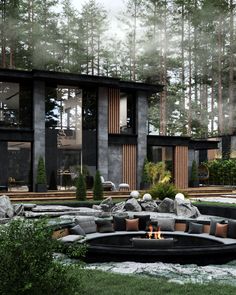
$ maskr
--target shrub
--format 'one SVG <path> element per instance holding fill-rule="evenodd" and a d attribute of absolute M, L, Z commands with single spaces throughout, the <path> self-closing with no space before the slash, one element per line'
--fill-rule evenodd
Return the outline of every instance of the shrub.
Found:
<path fill-rule="evenodd" d="M 149 192 L 154 199 L 158 199 L 162 200 L 165 198 L 167 198 L 174 199 L 176 194 L 178 193 L 178 191 L 174 185 L 169 183 L 165 183 L 167 182 L 163 183 L 159 183 L 153 186 L 149 191 Z"/>
<path fill-rule="evenodd" d="M 160 162 L 156 163 L 152 162 L 147 162 L 145 165 L 145 170 L 151 181 L 152 185 L 155 185 L 156 183 L 163 182 L 169 182 L 171 178 L 171 174 L 170 171 L 167 171 L 164 162 Z"/>
<path fill-rule="evenodd" d="M 100 172 L 97 169 L 95 176 L 93 191 L 93 196 L 94 200 L 99 200 L 103 199 L 103 188 L 101 180 Z"/>
<path fill-rule="evenodd" d="M 86 186 L 84 178 L 82 174 L 80 173 L 79 172 L 79 176 L 77 180 L 76 187 L 76 198 L 81 201 L 86 200 Z"/>
<path fill-rule="evenodd" d="M 51 238 L 52 232 L 46 225 L 46 221 L 12 220 L 9 224 L 0 226 L 0 275 L 1 279 L 0 290 L 0 294 L 23 295 L 48 295 L 54 294 L 61 295 L 78 294 L 77 292 L 81 290 L 81 282 L 79 278 L 81 271 L 70 266 L 70 268 L 53 260 L 53 255 L 58 243 Z"/>
<path fill-rule="evenodd" d="M 40 156 L 38 162 L 37 172 L 37 176 L 36 183 L 39 184 L 45 184 L 47 183 L 46 178 L 46 173 L 45 168 L 44 161 L 42 156 Z"/>
<path fill-rule="evenodd" d="M 145 183 L 150 184 L 151 183 L 151 179 L 146 168 L 147 164 L 148 166 L 148 161 L 146 157 L 144 160 L 144 161 L 141 180 L 144 184 Z"/>

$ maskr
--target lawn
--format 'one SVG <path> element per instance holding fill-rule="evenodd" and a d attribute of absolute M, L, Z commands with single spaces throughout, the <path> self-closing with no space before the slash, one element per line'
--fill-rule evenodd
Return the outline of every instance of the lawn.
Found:
<path fill-rule="evenodd" d="M 150 295 L 165 295 L 169 294 L 174 295 L 236 295 L 236 286 L 223 285 L 215 284 L 185 284 L 169 283 L 166 279 L 160 278 L 153 278 L 142 276 L 128 275 L 124 275 L 105 272 L 99 271 L 89 270 L 88 275 L 84 277 L 85 289 L 83 294 L 86 295 Z"/>

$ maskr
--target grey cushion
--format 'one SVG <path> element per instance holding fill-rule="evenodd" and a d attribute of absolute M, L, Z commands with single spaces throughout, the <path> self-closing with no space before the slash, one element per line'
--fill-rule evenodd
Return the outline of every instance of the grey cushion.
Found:
<path fill-rule="evenodd" d="M 236 239 L 236 221 L 230 220 L 228 222 L 228 229 L 227 236 L 228 238 L 232 238 Z"/>
<path fill-rule="evenodd" d="M 64 243 L 70 242 L 74 242 L 79 240 L 83 238 L 83 236 L 79 235 L 68 235 L 63 237 L 59 239 L 57 239 Z"/>
<path fill-rule="evenodd" d="M 101 219 L 100 219 L 96 220 L 96 221 L 98 232 L 103 233 L 110 232 L 114 232 L 114 230 L 113 225 L 111 220 Z"/>
<path fill-rule="evenodd" d="M 159 218 L 161 219 L 156 219 L 158 223 L 158 227 L 160 227 L 160 230 L 163 231 L 174 231 L 175 229 L 175 219 L 171 218 Z"/>
<path fill-rule="evenodd" d="M 95 221 L 95 220 L 94 216 L 80 216 L 78 217 L 77 217 L 75 221 L 79 224 L 82 229 L 84 230 L 85 234 L 92 233 L 96 232 L 97 228 Z"/>
<path fill-rule="evenodd" d="M 78 235 L 80 235 L 85 236 L 85 232 L 82 227 L 78 224 L 77 225 L 71 228 L 70 230 L 71 234 Z"/>
<path fill-rule="evenodd" d="M 188 233 L 195 234 L 201 234 L 203 231 L 203 224 L 193 223 L 195 222 L 189 222 L 189 226 Z"/>

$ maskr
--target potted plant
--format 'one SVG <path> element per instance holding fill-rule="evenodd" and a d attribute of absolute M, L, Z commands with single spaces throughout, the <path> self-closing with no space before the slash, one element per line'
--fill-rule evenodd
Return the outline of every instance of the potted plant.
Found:
<path fill-rule="evenodd" d="M 47 190 L 47 185 L 46 174 L 44 161 L 42 156 L 40 156 L 38 162 L 37 173 L 36 184 L 35 188 L 36 192 L 46 192 Z"/>
<path fill-rule="evenodd" d="M 191 169 L 190 182 L 190 187 L 198 187 L 199 185 L 198 171 L 197 164 L 195 160 L 193 160 Z"/>

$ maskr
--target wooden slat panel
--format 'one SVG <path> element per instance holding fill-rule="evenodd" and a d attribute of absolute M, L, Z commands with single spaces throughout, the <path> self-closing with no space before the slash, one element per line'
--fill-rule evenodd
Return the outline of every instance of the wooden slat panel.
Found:
<path fill-rule="evenodd" d="M 120 90 L 118 89 L 108 89 L 108 132 L 111 133 L 120 133 Z"/>
<path fill-rule="evenodd" d="M 123 145 L 123 169 L 123 182 L 129 184 L 131 190 L 137 189 L 136 188 L 136 169 L 137 171 L 136 162 L 136 145 Z"/>
<path fill-rule="evenodd" d="M 175 151 L 175 161 L 174 165 L 175 169 L 175 184 L 177 188 L 179 188 L 183 189 L 188 187 L 188 147 L 184 146 L 176 146 Z"/>

